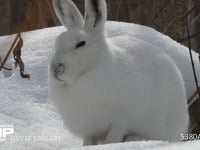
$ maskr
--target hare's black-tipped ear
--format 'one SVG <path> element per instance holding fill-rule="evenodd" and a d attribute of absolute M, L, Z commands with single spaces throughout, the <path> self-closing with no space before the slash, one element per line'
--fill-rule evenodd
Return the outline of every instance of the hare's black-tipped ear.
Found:
<path fill-rule="evenodd" d="M 85 0 L 85 28 L 90 30 L 91 32 L 94 31 L 102 31 L 104 28 L 105 23 L 107 19 L 107 8 L 105 0 Z"/>
<path fill-rule="evenodd" d="M 62 24 L 69 29 L 72 28 L 82 27 L 84 23 L 83 18 L 83 17 L 78 9 L 74 3 L 70 0 L 52 0 L 53 6 L 56 14 Z"/>

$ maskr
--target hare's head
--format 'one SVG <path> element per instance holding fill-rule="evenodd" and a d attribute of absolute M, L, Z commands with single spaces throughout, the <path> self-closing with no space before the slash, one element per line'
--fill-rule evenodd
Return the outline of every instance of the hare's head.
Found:
<path fill-rule="evenodd" d="M 58 81 L 63 81 L 72 82 L 82 74 L 92 68 L 99 60 L 101 56 L 105 52 L 103 52 L 106 47 L 106 41 L 104 35 L 104 25 L 106 21 L 107 17 L 107 12 L 105 0 L 85 0 L 85 20 L 79 11 L 74 3 L 70 0 L 53 0 L 53 4 L 56 14 L 60 21 L 67 29 L 67 31 L 61 34 L 57 39 L 55 45 L 55 52 L 50 65 L 51 73 Z"/>

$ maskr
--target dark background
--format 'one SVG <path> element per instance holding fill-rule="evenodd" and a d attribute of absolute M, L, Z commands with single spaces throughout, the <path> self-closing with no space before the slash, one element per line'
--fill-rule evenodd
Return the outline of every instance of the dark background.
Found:
<path fill-rule="evenodd" d="M 192 43 L 192 48 L 199 52 L 200 47 L 199 40 L 200 42 L 200 37 L 198 34 L 200 29 L 198 29 L 200 25 L 199 14 L 200 8 L 199 6 L 200 0 L 107 0 L 108 8 L 108 16 L 109 20 L 123 21 L 127 22 L 131 22 L 145 25 L 150 26 L 165 34 L 169 35 L 171 37 L 175 40 L 187 45 L 186 35 L 186 31 L 185 18 L 187 17 L 190 24 L 191 35 L 196 35 L 191 39 Z M 59 25 L 59 21 L 57 20 L 52 8 L 51 0 L 0 0 L 0 35 L 12 34 L 13 33 L 27 31 L 31 30 Z M 77 5 L 82 12 L 84 12 L 84 0 L 73 0 Z M 184 16 L 191 8 L 192 10 L 188 15 Z"/>

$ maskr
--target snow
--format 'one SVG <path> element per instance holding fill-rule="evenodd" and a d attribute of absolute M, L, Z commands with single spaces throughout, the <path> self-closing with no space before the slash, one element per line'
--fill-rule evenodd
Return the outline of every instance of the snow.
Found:
<path fill-rule="evenodd" d="M 80 149 L 82 150 L 191 150 L 189 149 L 195 150 L 199 150 L 200 146 L 199 142 L 187 142 L 183 144 L 184 143 L 178 144 L 173 144 L 169 145 L 168 143 L 156 142 L 152 142 L 153 141 L 149 142 L 133 142 L 121 144 L 114 144 L 98 146 L 93 146 L 82 148 Z M 73 148 L 70 150 L 81 150 L 79 149 L 81 148 Z"/>
<path fill-rule="evenodd" d="M 129 142 L 121 144 L 113 144 L 107 145 L 93 146 L 78 148 L 72 148 L 69 150 L 191 150 L 189 149 L 195 150 L 199 150 L 200 145 L 199 142 L 189 142 L 178 144 L 173 144 L 169 145 L 168 143 L 157 142 L 153 141 L 146 142 L 142 141 L 144 142 Z"/>
<path fill-rule="evenodd" d="M 15 69 L 11 77 L 5 78 L 0 72 L 0 125 L 10 124 L 14 124 L 15 133 L 8 137 L 7 141 L 0 141 L 0 150 L 36 150 L 34 149 L 43 150 L 62 150 L 66 149 L 79 150 L 97 150 L 101 149 L 105 150 L 109 149 L 114 150 L 122 149 L 127 150 L 164 150 L 182 149 L 180 150 L 189 149 L 196 149 L 200 147 L 200 142 L 197 141 L 181 143 L 169 143 L 162 141 L 140 141 L 124 143 L 97 146 L 81 147 L 82 140 L 74 136 L 64 127 L 63 122 L 54 106 L 48 97 L 47 78 L 47 73 L 49 57 L 53 49 L 55 38 L 62 32 L 66 30 L 62 27 L 56 27 L 23 33 L 22 36 L 24 40 L 24 46 L 22 50 L 22 58 L 25 64 L 25 72 L 31 74 L 31 80 L 22 79 L 19 74 L 19 70 Z M 195 88 L 191 73 L 192 73 L 190 65 L 188 52 L 187 48 L 177 43 L 169 38 L 150 28 L 133 24 L 109 22 L 107 26 L 109 36 L 126 35 L 131 35 L 150 42 L 154 45 L 161 47 L 173 58 L 183 74 L 188 96 L 194 92 Z M 14 39 L 15 35 L 0 37 L 1 52 L 1 56 L 5 56 L 4 50 L 8 50 L 10 44 Z M 46 136 L 49 140 L 39 140 L 37 139 L 42 136 Z M 194 53 L 195 57 L 195 63 L 198 64 L 198 55 Z M 57 137 L 57 139 L 50 139 Z"/>

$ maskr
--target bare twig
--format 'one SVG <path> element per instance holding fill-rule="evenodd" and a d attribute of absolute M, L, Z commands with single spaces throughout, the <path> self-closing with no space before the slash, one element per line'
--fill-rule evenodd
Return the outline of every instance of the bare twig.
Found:
<path fill-rule="evenodd" d="M 200 31 L 199 31 L 195 33 L 190 35 L 189 36 L 190 39 L 192 39 L 199 35 L 200 33 Z M 188 37 L 185 37 L 183 38 L 175 40 L 178 42 L 184 42 L 188 40 L 188 38 Z"/>
<path fill-rule="evenodd" d="M 194 105 L 194 103 L 198 98 L 198 91 L 196 90 L 192 96 L 188 99 L 188 108 L 190 108 L 193 103 Z"/>
<path fill-rule="evenodd" d="M 194 129 L 197 127 L 197 123 L 195 123 L 190 127 L 189 132 L 189 133 L 193 133 Z"/>
<path fill-rule="evenodd" d="M 183 19 L 193 12 L 198 6 L 199 8 L 200 2 L 198 1 L 195 6 L 194 6 L 189 10 L 182 16 L 181 15 L 180 19 Z"/>
<path fill-rule="evenodd" d="M 20 74 L 22 78 L 26 78 L 30 79 L 30 75 L 28 74 L 24 74 L 24 64 L 21 58 L 21 49 L 23 45 L 23 40 L 20 33 L 18 33 L 18 41 L 16 45 L 13 50 L 13 54 L 15 61 L 15 66 L 16 68 L 18 64 L 20 69 Z"/>
<path fill-rule="evenodd" d="M 1 59 L 0 61 L 1 65 L 0 63 L 1 67 L 0 65 L 0 72 L 2 69 L 3 68 L 7 70 L 9 69 L 4 67 L 4 66 L 8 59 L 11 53 L 12 51 L 13 53 L 13 54 L 15 61 L 15 66 L 16 68 L 18 64 L 20 69 L 20 74 L 22 78 L 26 78 L 30 79 L 30 75 L 28 74 L 24 74 L 24 64 L 21 58 L 21 49 L 23 45 L 23 40 L 20 33 L 18 33 L 9 50 L 7 54 L 2 63 L 1 64 Z"/>
<path fill-rule="evenodd" d="M 170 4 L 171 0 L 169 0 L 162 6 L 161 6 L 160 10 L 159 8 L 155 15 L 153 20 L 156 20 L 154 19 L 158 18 L 159 13 L 160 13 L 165 10 L 166 7 Z"/>
<path fill-rule="evenodd" d="M 8 68 L 4 66 L 3 67 L 2 69 L 10 71 L 12 71 L 12 69 L 10 68 Z M 2 65 L 2 61 L 0 56 L 0 65 Z"/>
<path fill-rule="evenodd" d="M 167 33 L 168 29 L 176 22 L 177 18 L 173 18 L 167 25 L 162 32 L 162 33 L 166 34 L 164 33 Z"/>
<path fill-rule="evenodd" d="M 18 37 L 17 35 L 9 50 L 1 65 L 0 67 L 0 71 L 1 71 L 9 57 L 12 51 L 14 46 L 15 46 L 15 45 L 17 41 Z"/>
<path fill-rule="evenodd" d="M 198 15 L 192 20 L 191 24 L 193 24 L 199 20 L 200 18 L 200 14 Z"/>
<path fill-rule="evenodd" d="M 190 15 L 200 4 L 200 2 L 196 2 L 198 3 L 184 14 L 183 15 L 179 17 L 180 16 L 174 16 L 172 20 L 171 20 L 163 31 L 162 33 L 166 33 L 168 29 L 169 28 L 175 23 L 178 21 L 180 21 L 188 17 L 188 15 Z M 188 26 L 189 28 L 189 25 Z"/>
<path fill-rule="evenodd" d="M 197 92 L 200 99 L 200 92 L 199 88 L 198 79 L 196 73 L 194 62 L 192 54 L 192 50 L 191 46 L 190 35 L 189 24 L 188 23 L 187 16 L 185 20 L 186 20 L 187 35 L 188 39 L 188 45 L 190 57 L 192 68 L 194 77 L 197 90 Z M 193 104 L 195 102 L 194 100 Z M 190 105 L 192 105 L 191 103 Z"/>

